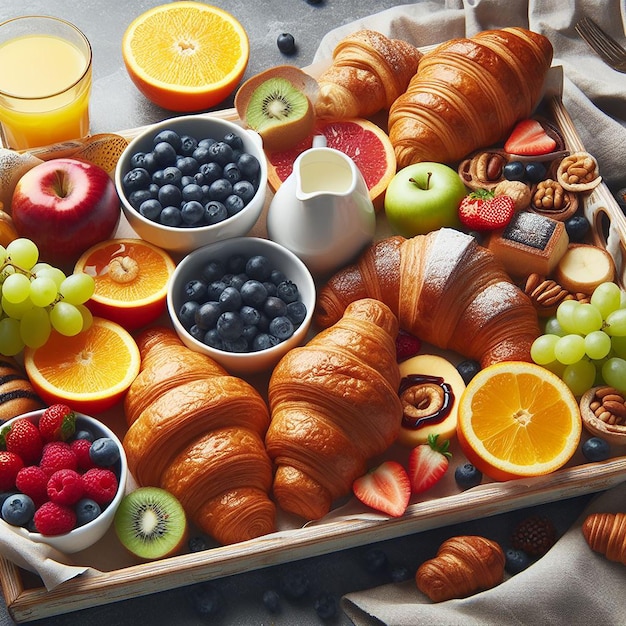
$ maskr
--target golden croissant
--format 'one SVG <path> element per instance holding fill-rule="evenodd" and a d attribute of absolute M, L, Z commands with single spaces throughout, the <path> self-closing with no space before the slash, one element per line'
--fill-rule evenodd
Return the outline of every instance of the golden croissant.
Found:
<path fill-rule="evenodd" d="M 364 29 L 347 36 L 338 43 L 333 52 L 333 59 L 329 68 L 318 77 L 319 92 L 315 107 L 316 116 L 320 118 L 333 118 L 344 119 L 370 116 L 384 109 L 388 109 L 398 96 L 404 92 L 410 80 L 416 72 L 422 53 L 416 48 L 403 40 L 391 39 L 376 31 Z"/>
<path fill-rule="evenodd" d="M 388 120 L 389 136 L 395 150 L 398 166 L 403 167 L 419 161 L 454 163 L 477 149 L 490 146 L 506 138 L 516 122 L 530 115 L 540 99 L 545 78 L 551 64 L 553 51 L 551 43 L 544 36 L 522 28 L 514 27 L 482 32 L 469 39 L 453 39 L 442 44 L 421 58 L 418 70 L 404 93 L 391 106 Z"/>
<path fill-rule="evenodd" d="M 306 345 L 292 350 L 279 361 L 270 378 L 268 393 L 271 415 L 271 423 L 266 436 L 266 448 L 276 467 L 273 489 L 274 498 L 283 510 L 307 519 L 318 519 L 329 511 L 333 501 L 350 493 L 353 481 L 367 471 L 367 461 L 387 449 L 396 438 L 401 425 L 402 407 L 397 392 L 401 374 L 396 361 L 395 340 L 398 329 L 396 318 L 386 305 L 373 299 L 363 299 L 349 305 L 341 319 L 331 327 L 321 332 Z"/>
<path fill-rule="evenodd" d="M 171 329 L 153 328 L 143 332 L 137 339 L 142 358 L 142 368 L 126 395 L 124 407 L 129 428 L 123 442 L 131 473 L 140 485 L 158 486 L 171 492 L 180 500 L 189 518 L 221 544 L 231 544 L 275 531 L 275 506 L 268 495 L 271 488 L 273 468 L 264 446 L 264 438 L 269 422 L 269 409 L 260 394 L 247 382 L 229 374 L 209 357 L 187 349 Z"/>
<path fill-rule="evenodd" d="M 626 513 L 595 513 L 588 516 L 583 523 L 582 530 L 584 537 L 591 549 L 605 556 L 608 560 L 618 562 L 626 565 Z"/>
<path fill-rule="evenodd" d="M 511 280 L 500 263 L 490 251 L 479 245 L 473 237 L 448 227 L 406 240 L 399 236 L 384 239 L 371 245 L 356 262 L 335 274 L 319 292 L 315 321 L 323 328 L 335 323 L 351 301 L 366 297 L 379 299 L 389 306 L 398 318 L 400 328 L 439 348 L 452 350 L 466 357 L 480 361 L 482 366 L 505 360 L 530 361 L 530 346 L 540 334 L 537 314 L 530 300 Z"/>
<path fill-rule="evenodd" d="M 418 589 L 428 596 L 434 603 L 456 598 L 463 598 L 479 591 L 491 588 L 502 582 L 504 574 L 505 557 L 501 547 L 495 542 L 480 536 L 467 535 L 452 537 L 441 544 L 436 557 L 421 564 L 416 573 L 416 582 Z"/>

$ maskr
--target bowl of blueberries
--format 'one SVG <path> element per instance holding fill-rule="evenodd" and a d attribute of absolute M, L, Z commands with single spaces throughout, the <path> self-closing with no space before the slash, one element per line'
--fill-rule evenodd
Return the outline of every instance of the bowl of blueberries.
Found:
<path fill-rule="evenodd" d="M 177 266 L 169 282 L 167 297 L 167 307 L 175 330 L 183 343 L 188 347 L 211 357 L 231 373 L 248 374 L 267 370 L 274 366 L 285 353 L 305 341 L 311 324 L 316 297 L 315 283 L 306 265 L 294 254 L 279 244 L 267 239 L 247 236 L 228 239 L 205 246 L 187 255 Z"/>
<path fill-rule="evenodd" d="M 109 529 L 126 490 L 128 466 L 122 443 L 113 431 L 101 421 L 61 405 L 53 405 L 45 409 L 37 410 L 14 417 L 1 425 L 6 449 L 2 454 L 12 456 L 6 467 L 16 462 L 17 472 L 11 485 L 4 484 L 3 500 L 0 509 L 0 518 L 7 528 L 27 539 L 49 545 L 64 553 L 74 553 L 87 549 L 101 539 Z M 66 411 L 62 427 L 57 429 L 54 436 L 49 436 L 49 430 L 39 426 L 44 412 L 58 411 L 60 406 Z M 28 446 L 18 444 L 21 449 L 12 450 L 10 430 L 23 442 L 30 441 Z M 33 427 L 17 423 L 28 420 Z"/>
<path fill-rule="evenodd" d="M 124 214 L 130 225 L 141 238 L 173 253 L 184 254 L 215 241 L 247 234 L 256 223 L 263 210 L 267 188 L 267 165 L 259 134 L 230 121 L 208 115 L 188 115 L 165 120 L 149 127 L 131 141 L 120 157 L 115 172 L 115 183 Z"/>

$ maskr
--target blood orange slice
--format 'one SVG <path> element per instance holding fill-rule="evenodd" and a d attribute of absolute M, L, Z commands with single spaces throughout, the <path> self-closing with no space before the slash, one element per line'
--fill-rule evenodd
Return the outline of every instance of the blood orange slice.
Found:
<path fill-rule="evenodd" d="M 323 134 L 326 138 L 327 146 L 339 150 L 352 158 L 362 174 L 370 192 L 370 196 L 377 210 L 382 207 L 385 190 L 396 172 L 396 161 L 393 147 L 386 133 L 374 123 L 364 119 L 353 119 L 349 120 L 320 120 L 316 123 L 314 134 L 291 149 L 286 151 L 266 152 L 268 163 L 268 182 L 275 192 L 292 172 L 294 160 L 303 152 L 312 147 L 313 136 Z"/>

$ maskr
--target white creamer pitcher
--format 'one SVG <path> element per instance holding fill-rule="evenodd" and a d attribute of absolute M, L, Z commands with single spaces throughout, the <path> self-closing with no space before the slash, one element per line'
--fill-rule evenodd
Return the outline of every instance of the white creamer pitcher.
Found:
<path fill-rule="evenodd" d="M 325 146 L 325 137 L 316 137 L 312 147 L 299 155 L 294 163 L 293 172 L 278 189 L 268 209 L 267 226 L 269 238 L 285 247 L 301 258 L 313 274 L 320 275 L 334 271 L 351 260 L 373 239 L 376 220 L 375 212 L 363 177 L 352 159 L 340 151 Z"/>

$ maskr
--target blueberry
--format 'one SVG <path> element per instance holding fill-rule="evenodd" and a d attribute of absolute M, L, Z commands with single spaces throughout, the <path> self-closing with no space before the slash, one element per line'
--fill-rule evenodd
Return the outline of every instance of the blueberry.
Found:
<path fill-rule="evenodd" d="M 207 299 L 209 300 L 218 301 L 221 293 L 227 286 L 223 280 L 217 280 L 208 284 L 207 291 Z"/>
<path fill-rule="evenodd" d="M 461 489 L 467 489 L 479 485 L 482 481 L 483 475 L 474 465 L 469 462 L 456 467 L 454 476 L 457 484 Z"/>
<path fill-rule="evenodd" d="M 76 503 L 75 508 L 77 526 L 81 526 L 90 522 L 97 518 L 101 513 L 101 506 L 93 500 L 88 498 L 83 498 Z"/>
<path fill-rule="evenodd" d="M 242 254 L 236 253 L 231 255 L 226 259 L 225 266 L 225 271 L 234 274 L 241 274 L 245 273 L 245 269 L 247 260 L 247 257 Z"/>
<path fill-rule="evenodd" d="M 216 143 L 216 139 L 215 139 L 211 137 L 207 137 L 202 139 L 198 141 L 198 147 L 207 148 L 211 146 L 212 144 Z"/>
<path fill-rule="evenodd" d="M 290 319 L 294 326 L 299 326 L 303 322 L 305 318 L 307 313 L 307 309 L 305 304 L 301 301 L 297 301 L 295 302 L 290 302 L 287 306 L 286 316 Z"/>
<path fill-rule="evenodd" d="M 259 327 L 255 324 L 244 324 L 241 336 L 246 339 L 249 348 L 259 332 Z"/>
<path fill-rule="evenodd" d="M 203 193 L 202 186 L 196 183 L 191 183 L 182 187 L 182 200 L 186 202 L 191 201 L 196 201 L 201 202 L 203 198 Z"/>
<path fill-rule="evenodd" d="M 199 535 L 195 535 L 189 539 L 188 544 L 189 550 L 191 553 L 195 553 L 203 551 L 208 549 L 209 545 L 205 536 Z"/>
<path fill-rule="evenodd" d="M 253 255 L 248 260 L 246 264 L 246 272 L 250 277 L 250 278 L 258 280 L 262 282 L 266 280 L 270 277 L 272 269 L 273 269 L 268 258 L 262 255 Z"/>
<path fill-rule="evenodd" d="M 264 304 L 263 310 L 267 316 L 271 319 L 277 317 L 286 316 L 287 310 L 287 306 L 285 302 L 281 299 L 275 296 L 268 296 Z"/>
<path fill-rule="evenodd" d="M 200 166 L 207 163 L 211 162 L 211 156 L 207 146 L 197 146 L 193 152 L 191 156 L 197 161 Z"/>
<path fill-rule="evenodd" d="M 213 328 L 217 323 L 218 319 L 222 313 L 219 303 L 215 301 L 207 301 L 199 306 L 195 315 L 195 325 L 201 329 L 206 330 Z"/>
<path fill-rule="evenodd" d="M 228 163 L 233 162 L 233 148 L 224 141 L 217 141 L 209 147 L 209 152 L 214 161 L 223 167 Z"/>
<path fill-rule="evenodd" d="M 208 262 L 204 267 L 202 271 L 202 278 L 209 283 L 219 280 L 224 273 L 225 269 L 224 262 L 215 259 Z"/>
<path fill-rule="evenodd" d="M 582 242 L 585 240 L 590 229 L 590 223 L 584 215 L 575 215 L 564 221 L 565 228 L 571 242 L 578 243 Z"/>
<path fill-rule="evenodd" d="M 226 178 L 220 178 L 209 185 L 209 195 L 212 200 L 217 200 L 223 202 L 232 192 L 232 185 Z"/>
<path fill-rule="evenodd" d="M 161 212 L 159 218 L 159 222 L 164 225 L 174 227 L 178 226 L 182 223 L 182 219 L 180 209 L 176 207 L 172 206 L 166 206 Z"/>
<path fill-rule="evenodd" d="M 190 226 L 199 226 L 203 224 L 205 213 L 205 208 L 200 202 L 194 200 L 183 203 L 181 210 L 181 215 L 183 223 Z"/>
<path fill-rule="evenodd" d="M 523 181 L 525 174 L 525 167 L 523 163 L 519 161 L 511 161 L 505 165 L 503 169 L 503 174 L 506 179 L 512 181 Z"/>
<path fill-rule="evenodd" d="M 512 548 L 510 548 L 505 551 L 505 568 L 508 573 L 512 575 L 518 574 L 527 568 L 531 564 L 531 560 L 528 554 L 523 551 Z"/>
<path fill-rule="evenodd" d="M 295 43 L 295 39 L 293 35 L 289 33 L 280 33 L 277 38 L 277 44 L 278 48 L 282 53 L 287 55 L 295 53 L 296 49 Z"/>
<path fill-rule="evenodd" d="M 255 307 L 261 307 L 265 302 L 268 296 L 266 287 L 259 280 L 250 279 L 243 284 L 241 288 L 241 295 L 243 303 Z"/>
<path fill-rule="evenodd" d="M 175 164 L 177 156 L 177 152 L 171 143 L 164 141 L 156 143 L 153 149 L 154 158 L 157 164 L 163 167 L 173 165 Z"/>
<path fill-rule="evenodd" d="M 286 279 L 277 285 L 277 296 L 288 304 L 294 302 L 298 300 L 300 296 L 298 288 L 296 284 Z"/>
<path fill-rule="evenodd" d="M 147 188 L 151 179 L 150 173 L 145 168 L 136 167 L 127 172 L 122 179 L 123 186 L 126 192 L 130 192 Z"/>
<path fill-rule="evenodd" d="M 162 204 L 156 199 L 151 198 L 142 202 L 138 209 L 140 214 L 147 219 L 154 221 L 158 220 L 160 215 L 163 208 Z"/>
<path fill-rule="evenodd" d="M 195 339 L 201 342 L 203 342 L 205 338 L 205 329 L 200 328 L 197 324 L 193 324 L 188 330 L 189 334 Z"/>
<path fill-rule="evenodd" d="M 246 273 L 238 273 L 231 276 L 230 285 L 240 291 L 242 287 L 249 279 Z"/>
<path fill-rule="evenodd" d="M 294 328 L 293 324 L 287 316 L 277 316 L 270 321 L 269 330 L 270 334 L 275 336 L 283 341 L 292 336 L 294 332 Z"/>
<path fill-rule="evenodd" d="M 582 448 L 583 454 L 588 461 L 593 462 L 603 461 L 609 458 L 611 454 L 610 446 L 607 441 L 599 437 L 591 437 L 583 443 Z"/>
<path fill-rule="evenodd" d="M 223 221 L 229 217 L 226 207 L 223 203 L 216 200 L 211 200 L 205 205 L 204 214 L 204 219 L 208 225 L 215 224 Z"/>
<path fill-rule="evenodd" d="M 235 340 L 240 336 L 243 329 L 243 323 L 240 316 L 237 312 L 227 311 L 220 315 L 216 323 L 216 327 L 220 337 L 224 340 Z"/>
<path fill-rule="evenodd" d="M 223 603 L 222 597 L 218 589 L 213 585 L 209 583 L 203 583 L 192 587 L 192 604 L 197 614 L 202 617 L 214 616 L 221 611 Z"/>
<path fill-rule="evenodd" d="M 195 318 L 196 312 L 200 307 L 199 303 L 191 300 L 190 301 L 184 302 L 181 306 L 178 313 L 178 317 L 182 325 L 188 330 L 195 322 Z"/>
<path fill-rule="evenodd" d="M 89 430 L 85 429 L 81 429 L 76 431 L 74 435 L 74 439 L 85 439 L 91 442 L 93 442 L 95 438 L 93 433 Z"/>
<path fill-rule="evenodd" d="M 136 167 L 142 168 L 146 170 L 150 173 L 156 168 L 156 163 L 154 157 L 152 153 L 137 152 L 131 156 L 130 163 L 131 167 L 135 168 Z"/>
<path fill-rule="evenodd" d="M 545 178 L 546 174 L 546 168 L 544 164 L 540 162 L 533 162 L 526 163 L 525 168 L 525 178 L 529 181 L 533 183 L 537 183 L 541 181 Z"/>
<path fill-rule="evenodd" d="M 248 340 L 241 335 L 233 340 L 224 340 L 223 345 L 223 350 L 234 353 L 245 353 L 249 351 Z M 243 334 L 243 328 L 242 331 Z"/>
<path fill-rule="evenodd" d="M 219 299 L 219 303 L 222 311 L 237 311 L 241 308 L 242 302 L 242 295 L 234 286 L 228 286 L 221 292 Z"/>
<path fill-rule="evenodd" d="M 158 200 L 162 207 L 170 206 L 177 207 L 181 204 L 182 198 L 182 193 L 180 188 L 176 184 L 170 183 L 166 183 L 159 189 L 158 196 Z"/>
<path fill-rule="evenodd" d="M 280 609 L 280 596 L 277 591 L 272 589 L 264 591 L 262 598 L 263 603 L 267 610 L 273 613 L 277 613 Z"/>
<path fill-rule="evenodd" d="M 193 157 L 189 156 L 182 157 L 178 157 L 176 161 L 176 166 L 180 171 L 183 176 L 186 175 L 192 176 L 199 171 L 199 164 Z"/>
<path fill-rule="evenodd" d="M 466 385 L 470 382 L 475 375 L 480 371 L 480 364 L 476 361 L 471 359 L 467 359 L 460 362 L 457 366 L 457 370 L 461 376 Z"/>
<path fill-rule="evenodd" d="M 254 338 L 252 345 L 252 351 L 258 351 L 268 349 L 276 345 L 280 342 L 278 338 L 274 336 L 264 332 L 259 332 Z"/>
<path fill-rule="evenodd" d="M 204 281 L 197 279 L 191 279 L 185 284 L 184 289 L 184 293 L 188 299 L 200 303 L 207 299 L 207 285 Z"/>
<path fill-rule="evenodd" d="M 257 158 L 250 153 L 244 152 L 238 158 L 236 163 L 239 169 L 247 180 L 251 182 L 257 177 L 260 171 L 260 164 Z"/>
<path fill-rule="evenodd" d="M 407 566 L 403 565 L 395 565 L 391 570 L 390 575 L 392 582 L 396 583 L 400 583 L 409 580 L 413 577 L 413 573 Z"/>
<path fill-rule="evenodd" d="M 337 613 L 338 605 L 336 597 L 329 593 L 323 592 L 317 596 L 314 602 L 314 607 L 319 619 L 326 620 L 333 618 Z"/>
<path fill-rule="evenodd" d="M 244 208 L 246 203 L 244 201 L 241 197 L 233 193 L 228 196 L 224 201 L 224 205 L 226 209 L 228 216 L 232 216 L 240 212 Z"/>
<path fill-rule="evenodd" d="M 25 526 L 32 518 L 35 512 L 35 506 L 33 500 L 25 494 L 17 493 L 6 498 L 2 505 L 1 512 L 2 518 L 8 523 L 15 526 Z"/>
<path fill-rule="evenodd" d="M 277 291 L 276 284 L 270 281 L 264 281 L 262 284 L 264 285 L 267 291 L 268 296 L 275 296 L 277 295 Z"/>
<path fill-rule="evenodd" d="M 178 152 L 185 156 L 191 156 L 197 147 L 199 142 L 193 137 L 189 135 L 181 135 L 181 146 Z"/>
<path fill-rule="evenodd" d="M 243 150 L 243 140 L 239 135 L 234 132 L 229 132 L 223 137 L 223 141 L 229 145 L 230 145 L 233 150 Z"/>
<path fill-rule="evenodd" d="M 203 176 L 206 184 L 210 184 L 223 176 L 223 167 L 216 162 L 213 161 L 200 165 L 199 171 Z"/>
<path fill-rule="evenodd" d="M 219 350 L 224 350 L 224 343 L 218 332 L 214 327 L 206 332 L 201 341 L 210 347 Z"/>
<path fill-rule="evenodd" d="M 387 566 L 388 561 L 387 554 L 382 549 L 375 547 L 367 549 L 363 557 L 364 568 L 369 572 L 375 573 L 380 571 Z"/>
<path fill-rule="evenodd" d="M 271 270 L 270 277 L 269 276 L 270 281 L 276 285 L 277 285 L 286 280 L 288 280 L 287 279 L 285 275 L 281 270 L 275 268 Z"/>
<path fill-rule="evenodd" d="M 163 184 L 170 184 L 175 185 L 180 187 L 182 180 L 183 176 L 183 172 L 176 166 L 168 166 L 163 169 Z"/>
<path fill-rule="evenodd" d="M 139 189 L 131 192 L 128 196 L 128 200 L 131 206 L 136 209 L 139 210 L 140 205 L 146 200 L 153 199 L 153 195 L 149 189 L 145 188 L 146 189 Z"/>
<path fill-rule="evenodd" d="M 223 169 L 223 176 L 228 180 L 234 185 L 234 184 L 242 179 L 242 175 L 236 163 L 230 162 L 225 165 Z"/>
<path fill-rule="evenodd" d="M 291 599 L 297 599 L 301 598 L 309 591 L 310 585 L 310 581 L 306 573 L 301 571 L 292 571 L 283 575 L 280 582 L 283 593 Z"/>
<path fill-rule="evenodd" d="M 171 129 L 164 129 L 155 135 L 153 139 L 153 145 L 155 146 L 162 142 L 168 143 L 172 145 L 177 153 L 181 149 L 182 143 L 181 138 L 177 132 Z"/>
<path fill-rule="evenodd" d="M 100 437 L 93 442 L 89 450 L 89 456 L 93 463 L 102 467 L 107 467 L 115 464 L 120 458 L 120 451 L 118 445 L 111 438 L 105 437 Z"/>

